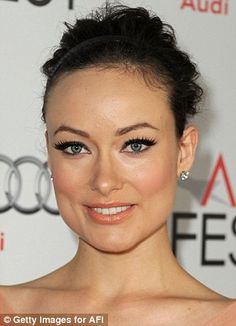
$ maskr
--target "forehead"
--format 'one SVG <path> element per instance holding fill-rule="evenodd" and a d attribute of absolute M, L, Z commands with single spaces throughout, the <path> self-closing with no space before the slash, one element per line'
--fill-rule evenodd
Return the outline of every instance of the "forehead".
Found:
<path fill-rule="evenodd" d="M 47 121 L 56 121 L 65 123 L 70 122 L 78 118 L 78 121 L 82 122 L 96 119 L 113 122 L 122 119 L 146 119 L 155 121 L 157 119 L 173 119 L 168 97 L 168 93 L 163 87 L 148 85 L 141 74 L 134 71 L 128 71 L 123 69 L 113 68 L 87 68 L 62 76 L 51 90 L 48 97 L 47 106 Z"/>

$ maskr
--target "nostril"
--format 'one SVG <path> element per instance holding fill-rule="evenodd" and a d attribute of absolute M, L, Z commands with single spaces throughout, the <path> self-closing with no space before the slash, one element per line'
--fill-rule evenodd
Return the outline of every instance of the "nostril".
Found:
<path fill-rule="evenodd" d="M 91 189 L 106 193 L 116 189 L 120 189 L 122 185 L 122 176 L 118 171 L 118 169 L 115 169 L 114 165 L 108 160 L 103 165 L 100 161 L 93 170 L 93 175 L 91 176 L 90 185 Z"/>

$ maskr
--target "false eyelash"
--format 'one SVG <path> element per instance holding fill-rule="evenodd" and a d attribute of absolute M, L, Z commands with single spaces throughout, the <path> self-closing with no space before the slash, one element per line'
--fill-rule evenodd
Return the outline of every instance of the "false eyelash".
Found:
<path fill-rule="evenodd" d="M 62 141 L 57 143 L 53 146 L 57 149 L 62 151 L 71 146 L 78 145 L 82 147 L 83 148 L 87 149 L 87 147 L 82 143 L 78 141 Z"/>
<path fill-rule="evenodd" d="M 155 145 L 157 143 L 155 139 L 150 139 L 143 137 L 141 138 L 134 138 L 127 141 L 126 141 L 122 147 L 122 150 L 126 148 L 128 146 L 135 143 L 142 144 L 150 147 L 151 146 Z M 66 149 L 71 146 L 78 145 L 88 150 L 88 148 L 82 143 L 78 141 L 61 141 L 57 143 L 54 146 L 57 150 L 61 150 L 62 151 Z"/>
<path fill-rule="evenodd" d="M 155 139 L 150 139 L 143 137 L 141 138 L 134 138 L 127 141 L 125 143 L 122 148 L 123 149 L 130 145 L 135 143 L 147 145 L 145 146 L 152 146 L 156 144 L 156 143 Z"/>

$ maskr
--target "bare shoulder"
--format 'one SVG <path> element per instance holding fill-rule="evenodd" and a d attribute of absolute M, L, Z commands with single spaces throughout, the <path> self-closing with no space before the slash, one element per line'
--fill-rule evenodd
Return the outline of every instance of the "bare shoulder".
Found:
<path fill-rule="evenodd" d="M 45 300 L 45 297 L 51 296 L 55 296 L 56 292 L 60 292 L 64 293 L 66 286 L 63 276 L 64 275 L 65 265 L 57 270 L 37 279 L 27 282 L 14 285 L 0 285 L 0 313 L 15 312 L 19 312 L 23 311 L 26 312 L 35 309 L 39 304 Z"/>
<path fill-rule="evenodd" d="M 164 299 L 158 299 L 151 304 L 149 304 L 143 311 L 141 306 L 138 310 L 140 321 L 145 315 L 148 320 L 145 320 L 146 324 L 151 325 L 157 325 L 159 322 L 164 325 L 170 325 L 174 326 L 185 325 L 191 326 L 200 325 L 204 325 L 216 317 L 221 314 L 231 305 L 233 301 L 229 300 L 202 300 L 186 298 L 168 298 Z"/>
<path fill-rule="evenodd" d="M 194 304 L 199 311 L 204 310 L 214 313 L 218 313 L 228 308 L 232 304 L 236 302 L 236 300 L 224 297 L 220 297 L 219 299 L 209 300 L 198 300 L 194 302 Z"/>
<path fill-rule="evenodd" d="M 8 286 L 0 286 L 0 313 L 30 313 L 35 310 L 38 305 L 43 301 L 48 294 L 49 290 L 45 288 L 41 288 L 33 285 L 33 281 L 28 283 L 23 284 Z"/>
<path fill-rule="evenodd" d="M 183 325 L 193 326 L 198 325 L 205 325 L 206 323 L 225 311 L 234 301 L 223 297 L 215 300 L 207 299 L 207 300 L 196 298 L 170 297 L 159 297 L 155 296 L 149 299 L 131 300 L 116 304 L 114 310 L 109 318 L 113 318 L 113 312 L 116 318 L 116 315 L 124 317 L 124 320 L 134 319 L 137 325 L 142 319 L 145 325 L 155 325 L 159 324 L 176 326 Z"/>
<path fill-rule="evenodd" d="M 52 288 L 54 287 L 53 282 L 54 278 L 51 274 L 47 275 L 32 281 L 19 284 L 11 285 L 0 285 L 0 313 L 15 313 L 23 311 L 26 311 L 32 306 L 33 302 L 37 302 L 43 299 L 50 289 L 50 285 Z"/>
<path fill-rule="evenodd" d="M 1 301 L 4 297 L 7 300 L 8 299 L 12 296 L 14 296 L 18 293 L 21 293 L 22 292 L 20 287 L 17 285 L 1 285 L 0 288 L 0 295 Z"/>
<path fill-rule="evenodd" d="M 69 264 L 66 264 L 55 270 L 51 272 L 36 279 L 31 280 L 27 282 L 21 283 L 15 285 L 7 286 L 0 286 L 0 293 L 5 291 L 11 293 L 11 292 L 20 293 L 25 292 L 23 293 L 36 292 L 40 290 L 60 290 L 60 288 L 66 288 L 67 271 L 68 265 Z"/>
<path fill-rule="evenodd" d="M 207 303 L 209 307 L 212 307 L 212 310 L 215 311 L 217 312 L 215 313 L 221 313 L 223 312 L 232 306 L 236 307 L 236 299 L 224 298 L 225 299 L 221 299 L 214 301 L 211 302 L 211 301 Z"/>
<path fill-rule="evenodd" d="M 14 286 L 0 286 L 0 313 L 11 313 L 15 312 L 14 306 L 15 308 L 15 303 L 19 297 L 20 297 L 23 302 L 26 294 L 25 290 L 22 289 L 17 286 L 13 285 Z"/>
<path fill-rule="evenodd" d="M 181 284 L 181 285 L 185 284 L 184 289 L 178 288 L 177 296 L 173 299 L 172 304 L 174 313 L 178 315 L 181 321 L 183 317 L 182 324 L 186 324 L 186 320 L 188 317 L 188 325 L 195 325 L 198 323 L 203 324 L 207 321 L 215 317 L 219 314 L 223 313 L 229 306 L 233 304 L 236 300 L 228 298 L 214 291 L 203 284 L 188 274 L 184 274 L 187 275 Z"/>
<path fill-rule="evenodd" d="M 185 324 L 187 321 L 189 326 L 199 324 L 204 324 L 221 314 L 236 301 L 231 299 L 226 298 L 219 295 L 219 299 L 211 299 L 207 300 L 197 299 L 184 299 L 179 301 L 175 307 L 175 312 L 178 316 L 178 322 Z"/>

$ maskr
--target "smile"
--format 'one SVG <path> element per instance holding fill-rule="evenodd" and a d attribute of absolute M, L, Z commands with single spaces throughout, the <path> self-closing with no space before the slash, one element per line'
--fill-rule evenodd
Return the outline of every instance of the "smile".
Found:
<path fill-rule="evenodd" d="M 105 215 L 112 215 L 125 211 L 132 206 L 130 205 L 128 206 L 122 206 L 107 208 L 103 208 L 99 207 L 95 208 L 92 208 L 92 210 L 100 214 Z"/>
<path fill-rule="evenodd" d="M 97 205 L 93 207 L 91 207 L 87 206 L 87 211 L 89 215 L 93 220 L 94 221 L 100 224 L 116 224 L 121 222 L 125 220 L 131 216 L 134 209 L 136 205 L 131 204 L 131 205 L 126 204 L 126 205 L 119 206 L 119 203 L 116 207 L 113 203 L 113 205 L 108 205 L 111 207 L 98 207 L 101 205 Z M 107 205 L 102 205 L 105 206 L 109 206 Z"/>

